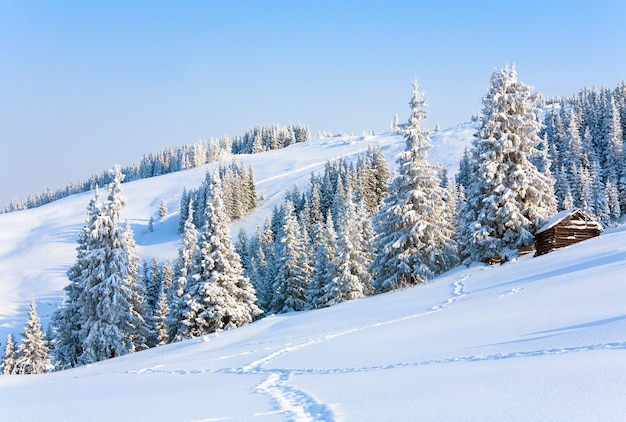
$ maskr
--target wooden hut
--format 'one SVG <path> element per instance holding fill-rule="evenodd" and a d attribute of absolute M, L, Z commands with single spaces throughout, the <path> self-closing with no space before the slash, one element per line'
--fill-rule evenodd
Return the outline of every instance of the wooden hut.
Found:
<path fill-rule="evenodd" d="M 559 213 L 549 222 L 535 233 L 535 245 L 536 251 L 535 256 L 543 255 L 557 249 L 582 241 L 595 237 L 600 235 L 603 230 L 601 225 L 579 209 L 570 209 Z"/>

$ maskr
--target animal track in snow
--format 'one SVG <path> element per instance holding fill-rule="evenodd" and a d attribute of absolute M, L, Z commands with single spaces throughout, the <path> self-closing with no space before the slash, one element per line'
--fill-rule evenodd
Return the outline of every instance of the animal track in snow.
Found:
<path fill-rule="evenodd" d="M 503 294 L 499 295 L 496 299 L 502 299 L 508 296 L 510 296 L 518 293 L 525 289 L 523 288 L 513 288 L 513 289 L 505 291 Z"/>

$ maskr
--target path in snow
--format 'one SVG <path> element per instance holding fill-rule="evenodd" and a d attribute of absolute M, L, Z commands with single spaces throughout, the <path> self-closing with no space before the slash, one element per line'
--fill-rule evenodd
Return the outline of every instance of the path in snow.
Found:
<path fill-rule="evenodd" d="M 492 351 L 484 353 L 461 353 L 418 360 L 405 360 L 395 359 L 372 364 L 340 366 L 328 363 L 317 368 L 306 366 L 287 367 L 282 358 L 290 357 L 285 362 L 297 362 L 297 352 L 315 353 L 315 347 L 325 344 L 328 350 L 342 343 L 328 343 L 336 339 L 358 333 L 362 337 L 368 335 L 367 331 L 446 311 L 472 297 L 472 293 L 466 284 L 471 275 L 460 274 L 445 284 L 447 291 L 436 305 L 426 303 L 413 312 L 397 315 L 390 319 L 374 321 L 361 325 L 354 325 L 332 332 L 303 336 L 291 335 L 279 346 L 271 346 L 272 340 L 260 348 L 262 342 L 255 342 L 238 345 L 244 348 L 245 352 L 225 356 L 221 355 L 218 360 L 249 355 L 256 357 L 232 366 L 203 369 L 168 368 L 164 364 L 124 372 L 128 374 L 139 374 L 154 373 L 184 375 L 223 374 L 239 377 L 256 376 L 250 389 L 269 398 L 272 404 L 268 411 L 252 413 L 251 417 L 277 415 L 287 420 L 308 421 L 335 421 L 343 419 L 341 406 L 327 399 L 321 391 L 300 386 L 301 376 L 330 376 L 344 374 L 364 374 L 389 371 L 400 369 L 481 362 L 490 362 L 551 356 L 569 355 L 601 351 L 626 351 L 626 341 L 599 341 L 555 347 L 539 347 L 529 350 L 507 350 L 500 352 Z M 521 292 L 524 287 L 510 288 L 498 296 L 494 294 L 493 299 L 502 299 Z M 614 317 L 592 323 L 597 325 L 623 321 L 624 317 Z M 566 326 L 558 330 L 567 332 L 582 326 Z M 517 343 L 518 340 L 499 344 Z M 483 289 L 473 289 L 475 293 Z M 539 332 L 530 334 L 543 334 Z"/>
<path fill-rule="evenodd" d="M 267 369 L 263 367 L 277 358 L 313 345 L 350 334 L 419 317 L 444 310 L 449 306 L 468 294 L 465 289 L 464 281 L 470 277 L 469 275 L 462 275 L 451 284 L 452 290 L 450 297 L 444 302 L 427 310 L 408 315 L 403 317 L 353 328 L 311 339 L 299 344 L 289 346 L 271 353 L 239 369 L 227 371 L 241 374 L 260 373 L 266 373 L 270 375 L 257 387 L 257 391 L 272 398 L 276 404 L 279 412 L 287 414 L 291 420 L 306 421 L 333 421 L 337 419 L 335 413 L 330 405 L 319 403 L 315 398 L 303 391 L 288 384 L 292 375 L 309 374 L 321 374 L 355 372 L 363 372 L 378 369 L 399 368 L 410 364 L 404 363 L 391 364 L 375 368 L 311 369 Z M 420 362 L 416 365 L 425 364 Z"/>
<path fill-rule="evenodd" d="M 307 421 L 332 421 L 339 420 L 333 405 L 322 403 L 305 391 L 297 388 L 289 383 L 293 375 L 314 374 L 330 374 L 363 372 L 458 361 L 478 360 L 477 356 L 418 362 L 404 362 L 368 367 L 305 369 L 269 368 L 265 366 L 279 358 L 308 347 L 351 334 L 420 317 L 445 310 L 461 298 L 469 294 L 466 290 L 464 281 L 471 276 L 463 274 L 450 283 L 450 295 L 442 303 L 420 311 L 389 320 L 381 321 L 351 328 L 313 338 L 308 338 L 301 342 L 276 350 L 245 365 L 237 368 L 183 370 L 179 369 L 165 369 L 162 365 L 126 371 L 124 373 L 131 374 L 162 373 L 184 375 L 190 374 L 221 373 L 236 375 L 264 374 L 268 376 L 254 388 L 258 393 L 263 394 L 271 398 L 276 407 L 272 413 L 287 415 L 288 420 Z"/>

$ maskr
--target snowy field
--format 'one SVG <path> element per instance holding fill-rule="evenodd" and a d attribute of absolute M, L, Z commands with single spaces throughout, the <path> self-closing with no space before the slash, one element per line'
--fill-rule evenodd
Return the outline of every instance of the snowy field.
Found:
<path fill-rule="evenodd" d="M 124 420 L 151 421 L 296 421 L 536 420 L 621 421 L 626 413 L 626 228 L 620 227 L 597 238 L 536 258 L 528 256 L 501 266 L 460 267 L 424 285 L 403 291 L 371 297 L 320 310 L 269 317 L 243 327 L 70 370 L 45 375 L 0 376 L 0 421 L 101 421 Z M 67 268 L 74 262 L 76 241 L 91 193 L 69 197 L 37 209 L 0 215 L 0 340 L 3 344 L 8 333 L 20 334 L 26 318 L 30 296 L 34 296 L 45 327 L 48 315 L 58 306 Z M 282 150 L 237 158 L 253 167 L 259 193 L 265 198 L 249 217 L 233 226 L 234 237 L 242 226 L 251 233 L 295 182 L 304 188 L 312 171 L 322 170 L 325 161 L 339 156 L 350 157 L 378 143 L 394 169 L 393 158 L 405 148 L 403 138 L 395 134 L 364 137 L 319 139 Z M 122 185 L 128 202 L 122 216 L 130 220 L 143 257 L 175 258 L 178 249 L 177 210 L 182 188 L 196 188 L 210 166 Z M 451 176 L 474 129 L 465 125 L 432 135 L 431 163 L 445 162 Z M 146 226 L 163 198 L 171 215 L 150 234 Z"/>

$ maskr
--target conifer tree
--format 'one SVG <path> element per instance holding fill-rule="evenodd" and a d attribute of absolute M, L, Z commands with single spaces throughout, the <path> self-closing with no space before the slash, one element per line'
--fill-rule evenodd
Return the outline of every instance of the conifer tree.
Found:
<path fill-rule="evenodd" d="M 464 254 L 467 258 L 466 263 L 477 261 L 489 261 L 499 257 L 504 261 L 517 257 L 519 249 L 532 245 L 534 232 L 557 211 L 553 190 L 553 181 L 537 170 L 529 159 L 537 154 L 536 147 L 541 140 L 538 135 L 541 126 L 537 119 L 537 110 L 530 87 L 518 81 L 515 67 L 493 72 L 488 91 L 483 100 L 483 116 L 480 129 L 475 136 L 472 152 L 476 173 L 467 192 L 467 199 L 463 212 L 468 218 L 461 229 L 467 242 L 464 246 Z"/>
<path fill-rule="evenodd" d="M 561 142 L 562 151 L 561 156 L 561 162 L 565 169 L 566 173 L 569 190 L 572 194 L 574 199 L 574 205 L 579 208 L 585 208 L 589 206 L 583 197 L 584 193 L 589 193 L 584 184 L 589 184 L 589 170 L 588 166 L 584 164 L 583 158 L 582 141 L 579 130 L 579 122 L 573 113 L 568 113 L 567 110 L 563 110 L 564 133 Z M 581 173 L 586 172 L 586 177 Z"/>
<path fill-rule="evenodd" d="M 166 321 L 168 329 L 168 335 L 171 342 L 178 336 L 176 335 L 185 328 L 180 325 L 183 318 L 182 314 L 185 307 L 182 297 L 184 293 L 184 289 L 187 282 L 187 278 L 191 271 L 195 255 L 198 249 L 198 233 L 194 221 L 194 205 L 192 200 L 187 205 L 188 209 L 187 216 L 182 233 L 182 241 L 179 250 L 173 280 L 167 292 L 169 309 Z M 182 335 L 177 337 L 181 339 Z"/>
<path fill-rule="evenodd" d="M 273 288 L 272 310 L 276 313 L 282 313 L 305 310 L 307 302 L 307 284 L 310 278 L 311 270 L 308 263 L 307 251 L 300 225 L 296 219 L 293 203 L 287 199 L 283 205 L 283 226 L 277 238 L 276 259 L 276 274 L 274 279 Z"/>
<path fill-rule="evenodd" d="M 131 318 L 129 322 L 132 326 L 132 330 L 131 339 L 133 343 L 133 351 L 139 351 L 148 348 L 148 339 L 151 335 L 150 331 L 153 327 L 144 319 L 144 315 L 151 315 L 146 302 L 145 297 L 146 293 L 145 284 L 140 282 L 138 247 L 134 239 L 134 234 L 127 219 L 124 224 L 122 245 L 126 251 L 127 259 L 127 264 L 128 282 L 131 293 L 130 299 L 131 309 Z"/>
<path fill-rule="evenodd" d="M 273 294 L 272 277 L 274 266 L 274 241 L 269 218 L 268 218 L 263 229 L 257 226 L 255 237 L 252 239 L 250 247 L 250 268 L 247 273 L 251 283 L 255 289 L 257 298 L 257 306 L 264 312 L 269 312 L 271 309 L 271 303 Z"/>
<path fill-rule="evenodd" d="M 352 195 L 349 188 L 343 198 L 343 203 L 339 208 L 340 215 L 338 219 L 336 246 L 331 264 L 335 272 L 334 277 L 329 278 L 324 288 L 324 294 L 322 298 L 322 306 L 330 306 L 345 301 L 357 299 L 371 293 L 372 289 L 370 281 L 371 275 L 369 268 L 372 262 L 371 251 L 366 247 L 371 237 L 371 229 L 365 210 L 365 206 L 361 204 L 359 213 L 356 205 L 352 199 Z M 369 231 L 369 236 L 364 235 Z"/>
<path fill-rule="evenodd" d="M 165 292 L 162 284 L 161 288 L 157 309 L 155 313 L 154 320 L 155 333 L 156 341 L 156 346 L 167 344 L 169 338 L 166 319 L 169 311 Z"/>
<path fill-rule="evenodd" d="M 337 276 L 337 270 L 333 264 L 333 258 L 335 257 L 337 236 L 334 227 L 333 220 L 330 210 L 327 215 L 326 223 L 318 222 L 315 230 L 316 236 L 314 240 L 314 261 L 312 278 L 309 286 L 307 296 L 307 304 L 310 309 L 315 309 L 327 306 L 328 303 L 325 291 L 326 286 Z"/>
<path fill-rule="evenodd" d="M 382 153 L 379 146 L 374 147 L 368 147 L 367 152 L 359 157 L 356 173 L 358 180 L 358 189 L 362 194 L 369 216 L 374 215 L 378 210 L 382 204 L 387 193 L 387 188 L 389 173 L 384 155 Z"/>
<path fill-rule="evenodd" d="M 0 364 L 0 374 L 9 375 L 13 373 L 16 364 L 17 354 L 15 342 L 12 335 L 8 334 L 3 356 L 2 362 Z"/>
<path fill-rule="evenodd" d="M 163 280 L 161 268 L 157 259 L 153 258 L 149 267 L 144 262 L 145 268 L 142 283 L 144 287 L 143 296 L 143 301 L 141 304 L 142 314 L 147 330 L 145 334 L 146 346 L 149 348 L 156 346 L 159 342 L 158 338 L 159 334 L 157 327 L 157 321 L 160 316 L 159 314 L 160 310 L 163 285 Z"/>
<path fill-rule="evenodd" d="M 162 290 L 166 293 L 170 287 L 172 283 L 173 279 L 173 265 L 171 259 L 168 258 L 164 263 L 161 270 L 162 286 Z M 167 300 L 167 295 L 165 295 L 165 296 Z"/>
<path fill-rule="evenodd" d="M 160 203 L 158 213 L 159 211 L 160 222 L 163 222 L 167 216 L 168 214 L 168 209 L 165 201 L 161 199 Z"/>
<path fill-rule="evenodd" d="M 424 282 L 434 276 L 451 268 L 456 262 L 456 248 L 452 240 L 453 228 L 450 221 L 446 221 L 445 191 L 441 186 L 435 170 L 427 161 L 427 153 L 431 145 L 428 134 L 420 128 L 420 124 L 426 117 L 424 94 L 418 90 L 418 84 L 413 82 L 413 96 L 410 102 L 411 114 L 405 135 L 406 149 L 398 159 L 399 173 L 392 182 L 384 205 L 374 217 L 375 243 L 376 256 L 372 268 L 375 274 L 374 285 L 377 292 L 383 292 Z"/>
<path fill-rule="evenodd" d="M 391 124 L 390 125 L 390 131 L 393 132 L 400 132 L 400 128 L 398 114 L 395 114 Z"/>
<path fill-rule="evenodd" d="M 78 358 L 83 352 L 81 329 L 82 319 L 82 313 L 80 300 L 83 296 L 84 283 L 83 272 L 88 266 L 87 254 L 93 246 L 93 236 L 95 232 L 97 222 L 103 206 L 100 193 L 96 186 L 94 197 L 88 205 L 86 223 L 78 237 L 77 256 L 76 262 L 67 272 L 69 283 L 64 289 L 64 297 L 61 307 L 52 315 L 52 322 L 55 333 L 54 348 L 55 364 L 60 370 L 78 365 Z"/>
<path fill-rule="evenodd" d="M 607 143 L 605 173 L 605 180 L 618 191 L 618 203 L 626 209 L 626 181 L 624 177 L 626 174 L 626 155 L 623 144 L 623 136 L 620 118 L 620 114 L 615 101 L 611 96 L 607 121 Z M 612 213 L 615 215 L 621 215 L 621 211 L 618 209 Z"/>
<path fill-rule="evenodd" d="M 181 196 L 179 211 L 179 216 L 178 233 L 182 235 L 184 231 L 184 226 L 188 218 L 189 212 L 191 210 L 193 210 L 193 207 L 190 208 L 190 203 L 192 200 L 189 193 L 187 191 L 184 187 Z"/>
<path fill-rule="evenodd" d="M 25 325 L 22 342 L 19 347 L 13 373 L 18 374 L 40 374 L 51 371 L 53 367 L 50 354 L 45 335 L 42 329 L 40 320 L 37 314 L 34 299 L 31 299 L 28 319 Z"/>
<path fill-rule="evenodd" d="M 115 166 L 112 175 L 113 180 L 109 187 L 108 202 L 95 220 L 94 229 L 90 235 L 90 246 L 83 258 L 84 265 L 82 272 L 80 295 L 78 300 L 81 311 L 81 325 L 82 353 L 78 359 L 78 364 L 85 364 L 123 355 L 134 351 L 143 336 L 143 319 L 135 307 L 139 298 L 135 282 L 138 268 L 134 242 L 129 244 L 133 234 L 120 226 L 120 212 L 126 201 L 121 195 L 121 184 L 124 177 L 119 166 Z"/>
<path fill-rule="evenodd" d="M 248 171 L 245 175 L 244 184 L 245 182 L 246 206 L 246 211 L 250 211 L 257 207 L 257 195 L 256 188 L 252 166 L 250 164 Z"/>
<path fill-rule="evenodd" d="M 149 271 L 149 276 L 146 281 L 145 301 L 148 308 L 149 312 L 153 314 L 157 308 L 161 289 L 163 282 L 161 268 L 157 258 L 153 258 L 150 264 Z"/>
<path fill-rule="evenodd" d="M 250 322 L 261 312 L 256 305 L 255 291 L 248 279 L 244 277 L 240 259 L 234 248 L 230 235 L 219 175 L 215 173 L 207 195 L 209 199 L 206 205 L 205 224 L 200 235 L 199 246 L 194 258 L 191 271 L 187 278 L 182 299 L 184 305 L 181 324 L 177 337 L 182 338 L 196 337 L 219 330 L 235 328 Z"/>

